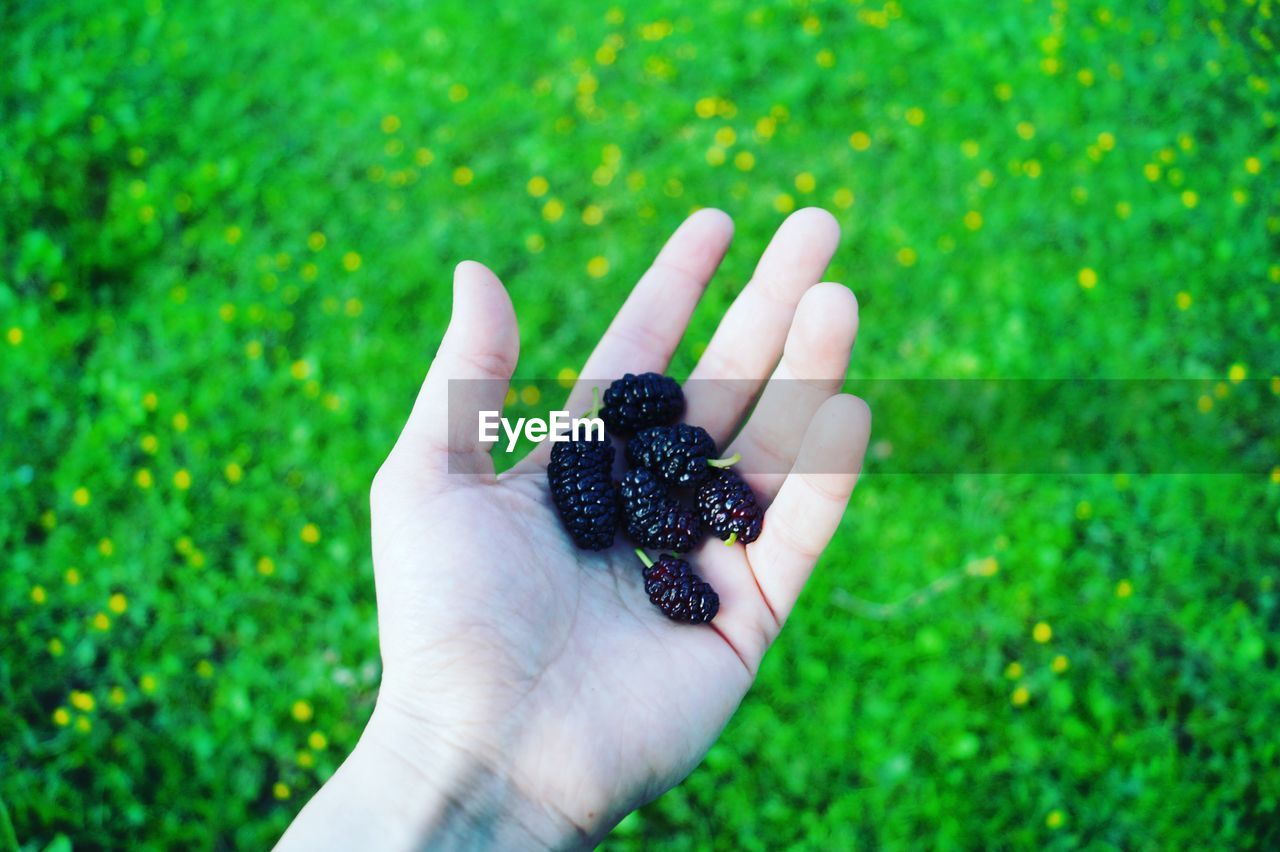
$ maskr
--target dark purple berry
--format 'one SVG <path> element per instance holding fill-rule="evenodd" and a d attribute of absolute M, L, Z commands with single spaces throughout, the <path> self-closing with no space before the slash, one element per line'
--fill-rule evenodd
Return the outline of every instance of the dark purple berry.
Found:
<path fill-rule="evenodd" d="M 578 547 L 591 550 L 602 550 L 612 546 L 618 521 L 618 496 L 611 472 L 615 449 L 606 437 L 602 440 L 561 440 L 553 443 L 547 474 L 553 501 L 564 525 Z"/>
<path fill-rule="evenodd" d="M 729 469 L 719 469 L 713 471 L 697 490 L 696 501 L 702 522 L 718 537 L 731 543 L 735 541 L 752 542 L 760 535 L 764 512 L 747 483 L 734 471 Z"/>
<path fill-rule="evenodd" d="M 683 392 L 675 380 L 661 374 L 649 372 L 637 375 L 628 373 L 612 383 L 603 395 L 603 407 L 600 414 L 609 432 L 619 436 L 628 436 L 648 427 L 673 423 L 683 415 L 685 403 Z"/>
<path fill-rule="evenodd" d="M 716 616 L 719 606 L 719 598 L 713 588 L 694 573 L 687 562 L 668 554 L 661 554 L 656 561 L 651 563 L 640 553 L 646 564 L 643 575 L 646 593 L 652 603 L 671 620 L 689 623 L 708 623 Z"/>
<path fill-rule="evenodd" d="M 692 486 L 703 482 L 713 469 L 733 463 L 737 459 L 717 460 L 715 441 L 702 427 L 681 423 L 676 425 L 652 427 L 640 432 L 626 444 L 626 457 L 630 464 L 647 469 L 668 485 Z"/>
<path fill-rule="evenodd" d="M 619 486 L 622 509 L 627 532 L 638 545 L 682 553 L 690 550 L 699 542 L 701 526 L 697 512 L 682 507 L 677 499 L 669 495 L 659 480 L 643 468 L 635 468 L 625 474 Z"/>

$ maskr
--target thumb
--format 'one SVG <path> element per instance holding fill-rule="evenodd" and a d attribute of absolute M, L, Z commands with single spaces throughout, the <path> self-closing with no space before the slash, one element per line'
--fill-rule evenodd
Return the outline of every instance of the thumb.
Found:
<path fill-rule="evenodd" d="M 501 409 L 519 354 L 519 335 L 514 309 L 505 288 L 494 273 L 481 263 L 463 260 L 455 269 L 452 313 L 449 326 L 419 392 L 407 422 L 392 453 L 400 462 L 440 473 L 494 474 L 492 462 L 479 436 L 478 417 L 480 411 Z"/>

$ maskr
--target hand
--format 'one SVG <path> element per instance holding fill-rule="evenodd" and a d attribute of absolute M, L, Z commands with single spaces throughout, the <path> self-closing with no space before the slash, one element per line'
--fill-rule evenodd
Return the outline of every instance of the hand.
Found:
<path fill-rule="evenodd" d="M 743 454 L 740 468 L 768 510 L 760 538 L 745 548 L 710 539 L 687 558 L 722 598 L 719 614 L 709 627 L 671 623 L 649 603 L 642 589 L 641 564 L 622 536 L 611 550 L 596 554 L 575 548 L 560 524 L 542 474 L 550 447 L 545 443 L 504 476 L 496 476 L 487 446 L 449 442 L 448 380 L 483 378 L 480 407 L 499 410 L 518 357 L 518 332 L 512 304 L 495 275 L 478 263 L 464 262 L 455 269 L 453 317 L 406 425 L 372 486 L 372 538 L 384 673 L 375 713 L 355 752 L 296 820 L 282 843 L 364 845 L 377 838 L 389 845 L 566 846 L 589 844 L 606 834 L 623 815 L 678 783 L 697 765 L 738 705 L 846 508 L 868 440 L 871 415 L 862 400 L 840 393 L 857 327 L 857 302 L 848 288 L 819 281 L 839 241 L 839 228 L 829 213 L 809 208 L 789 216 L 765 251 L 750 282 L 728 311 L 687 383 L 688 422 L 703 425 L 723 447 L 764 387 L 759 403 L 726 452 Z M 592 390 L 627 372 L 664 371 L 702 291 L 728 248 L 734 226 L 726 213 L 702 209 L 680 226 L 634 289 L 584 367 L 565 408 L 575 414 L 588 409 Z M 783 398 L 795 435 L 768 426 Z M 751 473 L 765 462 L 796 467 L 790 475 Z"/>

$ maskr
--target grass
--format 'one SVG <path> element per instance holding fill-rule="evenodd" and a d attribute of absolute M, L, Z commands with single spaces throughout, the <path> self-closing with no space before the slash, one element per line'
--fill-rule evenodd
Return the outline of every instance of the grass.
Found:
<path fill-rule="evenodd" d="M 467 256 L 488 262 L 508 284 L 522 322 L 521 384 L 576 367 L 663 239 L 692 208 L 718 205 L 736 217 L 737 242 L 699 309 L 673 370 L 685 374 L 784 212 L 810 204 L 833 210 L 846 235 L 828 276 L 858 292 L 863 325 L 847 387 L 872 379 L 1094 377 L 1204 380 L 1203 417 L 1245 426 L 1275 464 L 1280 210 L 1275 3 L 880 3 L 626 4 L 578 9 L 541 0 L 490 11 L 459 3 L 97 4 L 77 0 L 10 10 L 0 60 L 0 308 L 3 312 L 0 605 L 6 614 L 0 673 L 0 797 L 23 847 L 268 845 L 353 745 L 371 707 L 379 675 L 367 531 L 366 486 L 396 434 L 446 322 L 451 266 Z M 1280 469 L 1229 475 L 877 474 L 898 446 L 948 441 L 901 422 L 877 428 L 875 454 L 840 532 L 741 711 L 689 781 L 621 823 L 606 848 L 954 846 L 1275 847 L 1280 783 L 1277 568 L 1280 563 Z M 1273 394 L 1259 411 L 1238 403 L 1248 386 Z M 1177 437 L 1154 430 L 1155 456 L 1177 453 Z"/>

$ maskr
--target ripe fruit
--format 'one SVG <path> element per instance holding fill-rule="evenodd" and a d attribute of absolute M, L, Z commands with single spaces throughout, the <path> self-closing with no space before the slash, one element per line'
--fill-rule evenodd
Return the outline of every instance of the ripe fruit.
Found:
<path fill-rule="evenodd" d="M 676 425 L 652 427 L 639 432 L 626 445 L 626 458 L 630 464 L 647 469 L 666 485 L 696 486 L 703 481 L 714 468 L 729 466 L 741 458 L 739 454 L 724 460 L 715 459 L 716 447 L 710 435 L 701 427 L 681 423 Z"/>
<path fill-rule="evenodd" d="M 715 535 L 731 544 L 738 540 L 747 543 L 756 540 L 760 534 L 764 512 L 747 483 L 732 469 L 714 470 L 698 489 L 696 496 L 696 502 L 702 521 Z"/>
<path fill-rule="evenodd" d="M 612 545 L 617 528 L 618 494 L 611 471 L 615 450 L 608 438 L 600 440 L 585 439 L 557 441 L 553 443 L 547 470 L 547 476 L 553 500 L 563 523 L 578 547 L 593 550 L 604 550 Z M 600 407 L 598 398 L 592 414 Z"/>
<path fill-rule="evenodd" d="M 600 414 L 609 432 L 621 436 L 628 436 L 648 427 L 673 423 L 683 414 L 685 403 L 683 392 L 675 380 L 661 374 L 649 372 L 637 375 L 628 373 L 611 384 L 603 396 L 604 407 Z"/>
<path fill-rule="evenodd" d="M 645 566 L 644 573 L 645 590 L 651 602 L 669 618 L 675 621 L 691 623 L 706 623 L 711 621 L 718 612 L 719 598 L 713 588 L 694 573 L 687 562 L 668 554 L 661 554 L 655 563 L 641 550 L 636 550 L 637 554 Z"/>
<path fill-rule="evenodd" d="M 697 512 L 682 507 L 676 499 L 670 496 L 657 478 L 644 468 L 635 468 L 625 474 L 618 486 L 627 533 L 641 546 L 669 550 L 679 553 L 687 552 L 695 546 L 700 538 L 701 528 Z"/>

